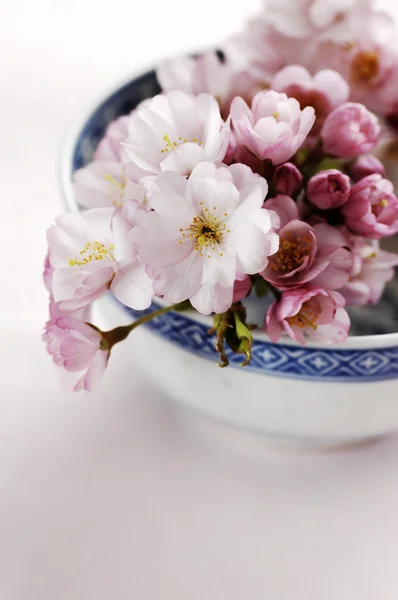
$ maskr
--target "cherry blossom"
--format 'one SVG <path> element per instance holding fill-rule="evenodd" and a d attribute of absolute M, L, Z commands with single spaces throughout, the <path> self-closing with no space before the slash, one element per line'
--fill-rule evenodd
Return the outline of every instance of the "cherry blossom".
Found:
<path fill-rule="evenodd" d="M 131 223 L 114 209 L 113 208 L 94 209 L 83 214 L 69 213 L 60 216 L 48 232 L 48 240 L 53 270 L 52 283 L 52 293 L 55 301 L 64 310 L 76 310 L 91 303 L 110 289 L 119 301 L 134 309 L 140 310 L 150 307 L 153 295 L 151 281 L 145 272 L 145 265 L 138 259 L 131 235 L 132 229 Z M 139 210 L 138 204 L 135 209 Z"/>
<path fill-rule="evenodd" d="M 124 145 L 124 149 L 130 163 L 128 173 L 131 179 L 136 180 L 143 176 L 144 172 L 148 175 L 155 175 L 165 171 L 174 171 L 188 176 L 197 164 L 204 161 L 213 161 L 220 164 L 228 149 L 230 134 L 229 122 L 224 123 L 221 117 L 219 106 L 215 98 L 206 93 L 195 96 L 176 90 L 164 95 L 158 95 L 136 110 L 129 120 L 128 127 L 128 137 Z M 134 172 L 138 168 L 138 175 Z"/>
<path fill-rule="evenodd" d="M 278 165 L 288 160 L 294 155 L 304 142 L 315 121 L 315 113 L 313 107 L 306 107 L 301 111 L 299 101 L 293 98 L 288 98 L 286 94 L 271 91 L 267 92 L 260 92 L 253 98 L 251 110 L 242 98 L 235 98 L 232 104 L 231 111 L 232 122 L 236 134 L 240 142 L 257 157 L 262 160 L 271 160 L 274 165 Z"/>
<path fill-rule="evenodd" d="M 195 168 L 189 179 L 176 173 L 164 173 L 158 177 L 148 197 L 149 203 L 154 210 L 145 216 L 135 231 L 139 256 L 149 267 L 148 272 L 154 279 L 154 291 L 168 302 L 172 303 L 190 299 L 193 306 L 203 314 L 226 312 L 232 303 L 234 283 L 238 275 L 258 273 L 265 268 L 269 256 L 278 250 L 279 237 L 273 231 L 271 214 L 262 208 L 267 189 L 266 181 L 254 174 L 244 165 L 217 168 L 213 163 L 202 163 Z"/>
<path fill-rule="evenodd" d="M 316 342 L 341 343 L 347 338 L 350 325 L 350 319 L 344 308 L 345 301 L 342 295 L 338 292 L 317 288 L 303 288 L 299 289 L 283 292 L 280 299 L 275 301 L 271 306 L 266 317 L 265 328 L 272 342 L 278 342 L 282 334 L 286 334 L 301 345 L 306 345 L 306 337 Z"/>

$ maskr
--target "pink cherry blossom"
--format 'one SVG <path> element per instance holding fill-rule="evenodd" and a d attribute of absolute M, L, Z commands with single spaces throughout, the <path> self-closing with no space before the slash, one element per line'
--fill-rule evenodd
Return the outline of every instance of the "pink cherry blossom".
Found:
<path fill-rule="evenodd" d="M 324 146 L 324 151 L 328 154 L 343 158 L 352 158 L 358 155 L 369 152 L 375 148 L 380 138 L 381 129 L 377 117 L 369 111 L 362 104 L 354 103 L 346 103 L 337 108 L 328 116 L 322 129 L 321 135 Z"/>
<path fill-rule="evenodd" d="M 293 97 L 298 100 L 302 109 L 308 106 L 312 106 L 315 110 L 316 120 L 312 133 L 313 134 L 319 130 L 328 114 L 337 107 L 348 101 L 350 93 L 349 87 L 347 83 L 339 73 L 330 69 L 321 70 L 312 77 L 308 71 L 303 67 L 298 65 L 290 65 L 278 72 L 273 79 L 271 88 L 277 91 L 286 93 L 289 97 Z"/>
<path fill-rule="evenodd" d="M 48 240 L 52 265 L 54 269 L 52 283 L 52 292 L 55 302 L 59 303 L 61 310 L 76 310 L 90 304 L 110 289 L 117 299 L 124 304 L 139 311 L 149 307 L 153 296 L 151 281 L 145 272 L 145 265 L 138 259 L 131 235 L 132 229 L 131 223 L 114 209 L 104 208 L 94 209 L 83 214 L 67 213 L 59 217 L 48 232 Z M 135 204 L 137 211 L 141 210 Z"/>
<path fill-rule="evenodd" d="M 290 38 L 304 38 L 319 37 L 325 40 L 340 43 L 345 41 L 354 24 L 359 18 L 363 18 L 364 13 L 369 13 L 371 8 L 372 0 L 266 0 L 266 20 L 271 24 L 281 33 Z"/>
<path fill-rule="evenodd" d="M 269 159 L 275 165 L 288 161 L 297 151 L 304 142 L 315 121 L 315 115 L 313 107 L 306 107 L 302 112 L 298 101 L 293 98 L 288 98 L 286 94 L 282 94 L 272 91 L 260 92 L 254 97 L 251 110 L 242 98 L 235 98 L 232 103 L 231 110 L 232 123 L 237 137 L 243 145 L 261 160 Z"/>
<path fill-rule="evenodd" d="M 321 210 L 330 210 L 342 206 L 348 200 L 351 185 L 349 177 L 338 170 L 334 169 L 330 169 L 318 173 L 309 180 L 307 186 L 307 197 L 310 203 Z"/>
<path fill-rule="evenodd" d="M 394 187 L 392 183 L 384 178 L 379 174 L 373 174 L 362 179 L 353 186 L 348 200 L 341 209 L 344 216 L 346 225 L 352 232 L 376 240 L 393 235 L 398 232 L 398 200 L 394 193 Z"/>
<path fill-rule="evenodd" d="M 280 242 L 278 252 L 269 258 L 268 266 L 261 274 L 264 279 L 272 283 L 280 289 L 288 289 L 300 287 L 309 283 L 313 286 L 322 287 L 326 286 L 330 289 L 337 290 L 347 283 L 353 264 L 352 252 L 347 248 L 348 242 L 347 237 L 337 229 L 325 223 L 320 223 L 312 227 L 307 223 L 297 220 L 293 220 L 279 230 Z"/>
<path fill-rule="evenodd" d="M 367 108 L 379 114 L 386 114 L 391 101 L 391 86 L 398 59 L 398 48 L 396 38 L 396 24 L 392 16 L 384 12 L 372 10 L 361 15 L 352 26 L 343 43 L 331 48 L 325 48 L 324 64 L 339 71 L 350 84 L 352 101 L 364 103 Z"/>
<path fill-rule="evenodd" d="M 122 162 L 124 157 L 123 148 L 121 143 L 126 140 L 128 133 L 127 129 L 128 125 L 129 117 L 124 115 L 109 124 L 106 130 L 105 135 L 100 142 L 95 152 L 94 157 L 95 160 L 116 162 Z"/>
<path fill-rule="evenodd" d="M 130 162 L 128 174 L 135 181 L 134 166 L 139 170 L 139 176 L 142 177 L 144 172 L 148 175 L 155 175 L 165 171 L 174 171 L 188 176 L 197 164 L 204 161 L 213 161 L 220 164 L 228 149 L 230 134 L 229 122 L 224 123 L 221 117 L 218 102 L 209 94 L 201 94 L 195 97 L 180 91 L 172 91 L 165 95 L 158 95 L 147 102 L 130 117 L 128 125 L 128 138 L 123 146 Z"/>
<path fill-rule="evenodd" d="M 121 163 L 113 161 L 104 161 L 96 160 L 75 172 L 73 186 L 76 199 L 79 205 L 85 209 L 111 207 L 109 206 L 117 207 L 123 204 L 127 200 L 136 200 L 141 206 L 146 202 L 146 189 L 144 185 L 132 180 L 128 176 L 128 166 L 125 170 Z"/>
<path fill-rule="evenodd" d="M 286 226 L 290 222 L 294 220 L 300 220 L 301 218 L 298 206 L 296 202 L 290 197 L 286 195 L 282 194 L 278 194 L 277 196 L 269 200 L 264 203 L 264 207 L 269 211 L 278 215 L 279 221 L 279 227 L 282 228 Z M 278 227 L 273 226 L 277 231 Z"/>
<path fill-rule="evenodd" d="M 242 96 L 249 99 L 253 96 L 256 90 L 256 81 L 247 69 L 241 68 L 234 61 L 226 58 L 222 61 L 215 51 L 208 51 L 195 58 L 186 56 L 164 62 L 157 68 L 157 77 L 164 93 L 176 90 L 195 95 L 207 93 L 215 97 L 219 104 L 222 115 L 228 117 L 232 99 L 236 96 Z"/>
<path fill-rule="evenodd" d="M 299 289 L 283 292 L 280 299 L 275 301 L 271 306 L 266 317 L 265 328 L 272 342 L 278 342 L 282 334 L 286 334 L 301 345 L 306 345 L 306 336 L 316 342 L 341 343 L 347 338 L 350 325 L 350 318 L 344 309 L 345 301 L 342 295 L 337 292 L 319 288 L 299 288 Z"/>
<path fill-rule="evenodd" d="M 135 232 L 139 256 L 148 266 L 148 273 L 153 277 L 155 293 L 163 296 L 166 301 L 172 303 L 190 299 L 194 307 L 203 314 L 222 313 L 232 305 L 234 283 L 238 275 L 254 274 L 264 269 L 269 255 L 277 251 L 279 239 L 272 229 L 271 213 L 262 208 L 267 189 L 267 182 L 256 175 L 246 166 L 240 164 L 218 168 L 212 163 L 204 162 L 196 167 L 188 180 L 182 175 L 175 173 L 163 173 L 157 179 L 148 196 L 148 201 L 153 210 L 144 217 Z"/>
<path fill-rule="evenodd" d="M 90 325 L 76 318 L 68 317 L 52 318 L 46 325 L 45 332 L 43 338 L 47 345 L 47 349 L 59 371 L 63 383 L 67 389 L 74 392 L 82 390 L 90 392 L 95 388 L 104 373 L 109 357 L 109 346 L 104 339 L 101 333 Z"/>
<path fill-rule="evenodd" d="M 357 306 L 368 304 L 377 304 L 381 299 L 386 284 L 393 279 L 395 274 L 394 267 L 398 266 L 398 255 L 393 253 L 382 250 L 376 245 L 372 245 L 359 237 L 352 236 L 352 249 L 354 257 L 354 264 L 351 272 L 349 281 L 340 291 L 345 298 L 348 305 Z"/>
<path fill-rule="evenodd" d="M 49 250 L 46 256 L 44 264 L 43 280 L 46 288 L 48 292 L 51 292 L 52 286 L 52 281 L 53 277 L 54 269 L 51 263 L 51 258 Z"/>

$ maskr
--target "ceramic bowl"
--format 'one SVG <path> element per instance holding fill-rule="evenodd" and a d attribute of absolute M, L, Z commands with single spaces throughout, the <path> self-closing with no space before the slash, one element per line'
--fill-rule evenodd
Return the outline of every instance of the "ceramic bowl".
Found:
<path fill-rule="evenodd" d="M 328 444 L 353 442 L 387 434 L 398 430 L 398 288 L 396 284 L 389 287 L 379 307 L 364 308 L 353 315 L 354 327 L 359 334 L 351 337 L 343 344 L 336 346 L 310 344 L 304 348 L 286 340 L 274 345 L 262 332 L 254 334 L 253 359 L 249 367 L 241 368 L 236 357 L 231 355 L 231 367 L 221 370 L 216 365 L 218 357 L 214 347 L 214 340 L 208 333 L 212 320 L 192 311 L 181 314 L 169 313 L 148 324 L 143 348 L 134 359 L 134 365 L 146 370 L 151 378 L 172 398 L 231 424 L 277 438 Z M 91 160 L 93 153 L 109 122 L 122 114 L 127 114 L 141 101 L 160 92 L 153 70 L 115 88 L 82 116 L 70 132 L 63 149 L 61 168 L 62 189 L 69 210 L 78 210 L 71 186 L 73 172 Z M 138 314 L 112 301 L 109 310 L 125 321 L 128 311 L 133 319 Z M 251 309 L 256 312 L 255 301 Z"/>

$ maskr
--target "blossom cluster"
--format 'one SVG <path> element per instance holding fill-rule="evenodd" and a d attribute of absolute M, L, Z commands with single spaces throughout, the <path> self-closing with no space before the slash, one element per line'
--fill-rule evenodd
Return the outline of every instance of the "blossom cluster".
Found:
<path fill-rule="evenodd" d="M 123 304 L 137 311 L 148 309 L 157 296 L 167 305 L 161 311 L 189 306 L 205 315 L 214 315 L 214 328 L 225 365 L 224 342 L 236 327 L 234 349 L 250 358 L 251 335 L 244 307 L 259 290 L 274 301 L 264 300 L 264 329 L 273 343 L 285 335 L 304 345 L 308 339 L 339 344 L 346 339 L 351 324 L 346 307 L 378 303 L 387 282 L 393 278 L 398 256 L 380 249 L 379 240 L 398 233 L 398 200 L 381 161 L 376 156 L 381 138 L 398 123 L 398 50 L 396 30 L 389 16 L 374 9 L 371 0 L 268 0 L 266 9 L 243 33 L 225 41 L 221 52 L 208 51 L 197 58 L 185 57 L 160 64 L 157 74 L 163 92 L 139 105 L 132 113 L 111 122 L 90 163 L 74 174 L 74 190 L 81 212 L 61 215 L 49 230 L 44 279 L 50 294 L 50 318 L 43 337 L 70 390 L 91 390 L 104 371 L 113 345 L 124 339 L 137 324 L 102 333 L 89 321 L 92 303 L 109 291 Z"/>

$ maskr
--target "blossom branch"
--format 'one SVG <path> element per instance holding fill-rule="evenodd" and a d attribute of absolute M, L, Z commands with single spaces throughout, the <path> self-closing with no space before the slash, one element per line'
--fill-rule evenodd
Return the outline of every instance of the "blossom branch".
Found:
<path fill-rule="evenodd" d="M 192 308 L 190 303 L 187 299 L 186 301 L 164 307 L 141 317 L 129 325 L 125 326 L 121 326 L 107 332 L 103 332 L 103 340 L 105 344 L 108 344 L 108 348 L 112 348 L 116 344 L 126 339 L 133 330 L 146 323 L 160 316 L 172 311 L 180 312 Z"/>

